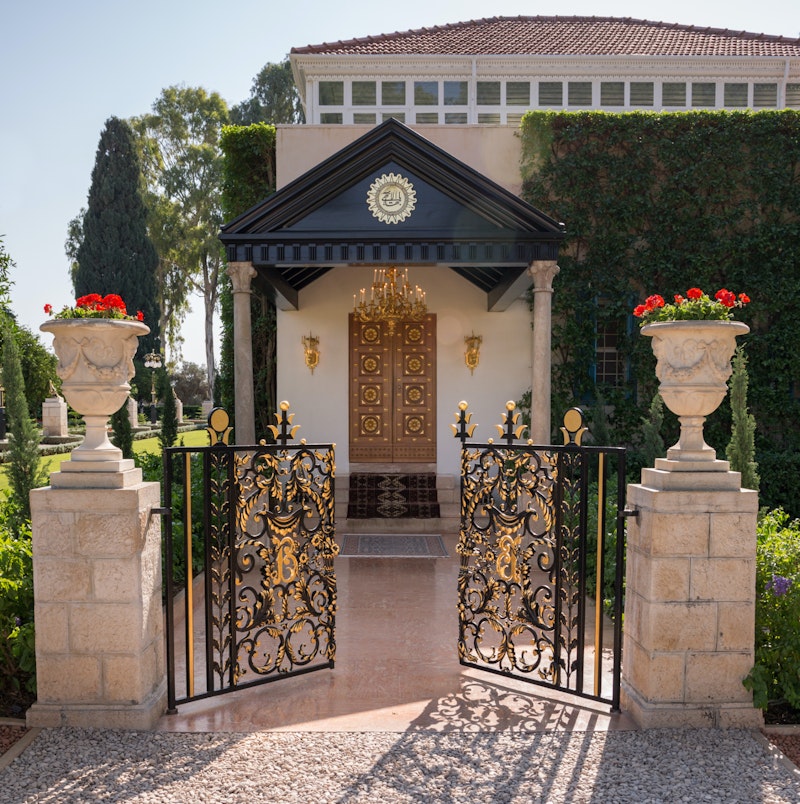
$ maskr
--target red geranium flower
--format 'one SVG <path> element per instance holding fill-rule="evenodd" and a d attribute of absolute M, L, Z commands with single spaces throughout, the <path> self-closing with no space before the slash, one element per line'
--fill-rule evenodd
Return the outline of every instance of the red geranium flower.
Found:
<path fill-rule="evenodd" d="M 686 291 L 686 297 L 680 294 L 675 294 L 671 303 L 665 304 L 663 297 L 657 294 L 649 296 L 644 303 L 636 306 L 633 311 L 633 315 L 641 319 L 640 326 L 651 323 L 675 321 L 722 320 L 732 320 L 732 307 L 742 307 L 751 301 L 745 293 L 736 294 L 723 287 L 717 292 L 713 300 L 699 288 L 693 287 Z"/>
<path fill-rule="evenodd" d="M 89 318 L 100 318 L 124 320 L 134 320 L 143 321 L 145 315 L 139 310 L 136 315 L 129 315 L 125 303 L 118 294 L 108 294 L 104 296 L 96 293 L 92 293 L 79 297 L 76 301 L 74 307 L 66 306 L 54 317 L 60 319 Z M 45 305 L 45 312 L 48 314 L 52 313 L 52 305 Z"/>
<path fill-rule="evenodd" d="M 730 308 L 734 306 L 736 302 L 736 298 L 735 294 L 722 287 L 715 295 L 715 299 L 726 307 Z"/>

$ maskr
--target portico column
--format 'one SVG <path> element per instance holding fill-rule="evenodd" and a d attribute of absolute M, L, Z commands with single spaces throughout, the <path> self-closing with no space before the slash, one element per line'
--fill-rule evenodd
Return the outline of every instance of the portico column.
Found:
<path fill-rule="evenodd" d="M 230 262 L 227 271 L 232 281 L 233 305 L 234 361 L 235 426 L 234 435 L 236 444 L 255 444 L 253 366 L 251 322 L 251 280 L 257 273 L 250 262 Z"/>
<path fill-rule="evenodd" d="M 558 265 L 553 260 L 540 260 L 531 262 L 528 271 L 534 283 L 533 291 L 534 295 L 533 318 L 531 400 L 531 438 L 535 444 L 550 444 L 551 434 L 551 335 L 553 280 L 559 271 Z"/>

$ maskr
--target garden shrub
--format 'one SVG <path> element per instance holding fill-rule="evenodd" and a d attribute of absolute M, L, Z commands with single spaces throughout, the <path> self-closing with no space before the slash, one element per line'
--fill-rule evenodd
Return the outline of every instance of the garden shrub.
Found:
<path fill-rule="evenodd" d="M 753 692 L 755 707 L 766 709 L 770 702 L 785 702 L 795 709 L 800 709 L 800 520 L 789 520 L 789 515 L 780 508 L 765 514 L 759 522 L 757 532 L 757 562 L 755 640 L 755 665 L 744 681 L 745 687 Z"/>
<path fill-rule="evenodd" d="M 23 690 L 36 692 L 34 637 L 34 602 L 31 533 L 29 523 L 20 525 L 20 516 L 12 500 L 6 498 L 0 505 L 0 693 L 15 693 Z"/>

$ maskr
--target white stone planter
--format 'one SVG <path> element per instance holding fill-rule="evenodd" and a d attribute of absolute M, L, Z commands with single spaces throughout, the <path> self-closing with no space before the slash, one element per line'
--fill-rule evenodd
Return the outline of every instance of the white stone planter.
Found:
<path fill-rule="evenodd" d="M 642 334 L 652 338 L 652 348 L 657 360 L 656 373 L 660 383 L 660 393 L 667 407 L 680 418 L 681 429 L 679 442 L 667 451 L 667 460 L 696 462 L 716 461 L 715 451 L 704 442 L 703 425 L 706 417 L 717 409 L 727 393 L 727 382 L 732 372 L 731 362 L 736 346 L 736 336 L 748 333 L 750 327 L 739 321 L 707 320 L 694 321 L 657 322 L 641 327 Z"/>
<path fill-rule="evenodd" d="M 120 450 L 112 445 L 108 438 L 108 418 L 123 405 L 130 392 L 129 380 L 134 376 L 133 358 L 138 345 L 138 338 L 150 332 L 149 326 L 137 321 L 110 319 L 53 319 L 41 324 L 40 330 L 54 334 L 53 348 L 58 358 L 57 373 L 61 380 L 64 397 L 72 408 L 84 417 L 86 424 L 86 433 L 83 443 L 71 453 L 71 460 L 96 463 L 115 462 L 115 468 L 122 456 Z"/>

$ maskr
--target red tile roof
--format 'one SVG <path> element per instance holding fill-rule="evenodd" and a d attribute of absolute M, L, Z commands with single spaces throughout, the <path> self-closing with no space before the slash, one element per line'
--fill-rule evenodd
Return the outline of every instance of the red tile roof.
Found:
<path fill-rule="evenodd" d="M 528 55 L 721 56 L 800 57 L 800 39 L 769 35 L 624 18 L 569 16 L 521 16 L 517 17 L 495 17 L 291 49 L 292 54 L 410 55 L 415 54 L 454 55 L 524 54 Z"/>

